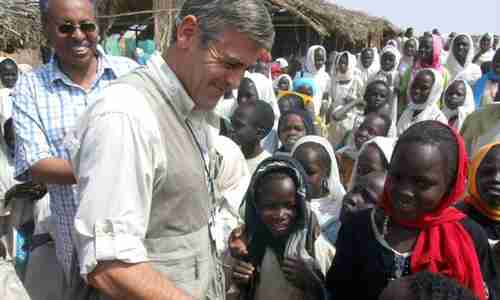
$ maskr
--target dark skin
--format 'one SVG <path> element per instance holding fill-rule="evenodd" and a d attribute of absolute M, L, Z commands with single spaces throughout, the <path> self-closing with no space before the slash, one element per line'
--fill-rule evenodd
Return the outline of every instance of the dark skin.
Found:
<path fill-rule="evenodd" d="M 392 202 L 393 212 L 388 228 L 388 233 L 385 238 L 389 245 L 397 251 L 403 253 L 412 251 L 420 230 L 406 228 L 399 223 L 403 221 L 415 221 L 423 215 L 434 211 L 449 191 L 452 180 L 448 172 L 449 167 L 445 156 L 441 151 L 438 146 L 430 144 L 424 144 L 417 142 L 409 142 L 399 145 L 393 157 L 388 176 L 392 183 L 388 191 Z M 380 209 L 376 215 L 376 222 L 380 232 L 383 232 L 384 214 Z"/>
<path fill-rule="evenodd" d="M 413 83 L 410 88 L 410 93 L 412 100 L 415 104 L 424 104 L 428 99 L 434 84 L 434 75 L 430 72 L 419 72 L 415 78 Z"/>
<path fill-rule="evenodd" d="M 394 54 L 387 52 L 383 54 L 381 60 L 381 66 L 383 71 L 388 72 L 392 71 L 395 67 L 396 58 Z"/>
<path fill-rule="evenodd" d="M 418 60 L 419 58 L 422 63 L 429 65 L 431 65 L 433 61 L 433 41 L 432 36 L 426 35 L 425 35 L 421 38 L 420 39 L 420 43 L 418 53 Z"/>
<path fill-rule="evenodd" d="M 231 137 L 235 143 L 239 145 L 246 159 L 250 159 L 256 157 L 262 153 L 263 149 L 260 142 L 264 137 L 264 130 L 255 124 L 255 106 L 250 104 L 238 106 L 231 119 L 232 128 Z"/>
<path fill-rule="evenodd" d="M 381 83 L 375 83 L 369 85 L 365 93 L 364 98 L 366 105 L 366 111 L 377 111 L 382 105 L 388 101 L 390 93 L 389 88 L 385 84 Z"/>
<path fill-rule="evenodd" d="M 415 40 L 409 40 L 405 43 L 404 47 L 404 51 L 405 55 L 411 57 L 415 57 L 417 54 L 417 45 Z"/>
<path fill-rule="evenodd" d="M 250 103 L 255 103 L 258 99 L 258 94 L 257 89 L 253 81 L 247 78 L 243 78 L 241 81 L 240 88 L 239 86 L 237 101 L 239 105 Z"/>
<path fill-rule="evenodd" d="M 411 279 L 410 281 L 410 276 L 406 276 L 389 282 L 387 286 L 382 292 L 379 297 L 379 300 L 397 300 L 401 299 L 412 300 L 418 300 L 416 295 L 411 291 L 410 285 Z"/>
<path fill-rule="evenodd" d="M 360 154 L 358 161 L 357 168 L 356 172 L 357 176 L 363 176 L 373 172 L 387 172 L 387 162 L 383 154 L 379 148 L 374 144 L 368 144 Z"/>
<path fill-rule="evenodd" d="M 290 87 L 290 82 L 284 77 L 283 77 L 279 80 L 278 85 L 278 89 L 281 91 L 288 91 Z"/>
<path fill-rule="evenodd" d="M 464 82 L 460 81 L 456 81 L 452 83 L 452 84 L 447 90 L 444 98 L 445 102 L 445 104 L 449 109 L 454 110 L 461 106 L 463 106 L 465 101 L 466 95 L 466 88 Z"/>
<path fill-rule="evenodd" d="M 328 180 L 329 175 L 331 166 L 326 164 L 321 158 L 320 154 L 313 148 L 308 146 L 308 142 L 299 147 L 294 153 L 293 157 L 298 160 L 304 168 L 307 176 L 307 181 L 310 186 L 311 198 L 320 198 L 326 196 L 327 192 L 323 190 L 322 183 L 323 180 Z"/>
<path fill-rule="evenodd" d="M 471 47 L 470 43 L 468 39 L 465 35 L 460 35 L 454 40 L 452 51 L 455 57 L 459 63 L 463 66 L 465 65 L 466 59 Z"/>
<path fill-rule="evenodd" d="M 373 49 L 369 48 L 365 48 L 361 54 L 361 62 L 364 68 L 368 69 L 372 64 L 374 60 L 374 56 Z"/>
<path fill-rule="evenodd" d="M 259 216 L 262 222 L 276 240 L 281 243 L 285 244 L 289 236 L 291 228 L 297 217 L 296 198 L 296 187 L 293 180 L 289 177 L 283 178 L 274 178 L 266 182 L 258 195 L 256 205 Z M 310 289 L 315 281 L 311 267 L 302 260 L 298 258 L 285 258 L 282 265 L 282 271 L 286 279 L 299 289 Z M 232 272 L 232 276 L 236 283 L 240 285 L 247 285 L 255 274 L 255 267 L 250 264 L 240 260 L 237 260 Z"/>
<path fill-rule="evenodd" d="M 311 86 L 307 85 L 300 85 L 296 90 L 296 92 L 309 96 L 313 97 L 313 90 Z"/>
<path fill-rule="evenodd" d="M 306 135 L 306 127 L 304 121 L 300 115 L 291 114 L 287 116 L 285 121 L 281 123 L 278 129 L 279 138 L 287 152 L 290 152 L 296 142 L 302 137 Z"/>
<path fill-rule="evenodd" d="M 17 65 L 13 62 L 5 61 L 1 63 L 0 64 L 0 80 L 3 86 L 10 89 L 14 88 L 15 85 L 18 79 L 18 70 Z"/>
<path fill-rule="evenodd" d="M 495 74 L 499 76 L 500 76 L 500 50 L 497 50 L 493 59 L 492 64 L 492 69 Z"/>
<path fill-rule="evenodd" d="M 314 58 L 316 70 L 318 70 L 322 68 L 325 64 L 326 60 L 325 54 L 322 50 L 321 48 L 317 48 L 314 53 Z"/>
<path fill-rule="evenodd" d="M 341 222 L 345 222 L 356 212 L 361 210 L 375 207 L 378 203 L 384 189 L 385 180 L 386 176 L 385 172 L 373 172 L 357 178 L 356 179 L 352 188 L 343 198 L 343 204 L 341 214 Z"/>
<path fill-rule="evenodd" d="M 344 74 L 347 72 L 348 68 L 348 58 L 347 54 L 343 54 L 341 58 L 339 59 L 337 67 L 337 71 L 342 74 Z"/>
<path fill-rule="evenodd" d="M 487 35 L 486 35 L 482 37 L 479 44 L 480 44 L 479 50 L 474 57 L 473 61 L 475 64 L 481 55 L 482 55 L 491 49 L 491 37 Z"/>
<path fill-rule="evenodd" d="M 364 143 L 369 140 L 377 136 L 384 136 L 387 126 L 386 122 L 376 113 L 373 113 L 366 116 L 364 121 L 356 131 L 354 135 L 354 142 L 357 150 L 359 150 Z"/>
<path fill-rule="evenodd" d="M 477 174 L 477 187 L 481 200 L 486 202 L 488 206 L 496 209 L 500 208 L 500 146 L 497 145 L 490 150 L 481 163 L 478 169 Z"/>

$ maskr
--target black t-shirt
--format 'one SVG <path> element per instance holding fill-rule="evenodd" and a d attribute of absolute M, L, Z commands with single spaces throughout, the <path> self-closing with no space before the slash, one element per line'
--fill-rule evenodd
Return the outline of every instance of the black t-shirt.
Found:
<path fill-rule="evenodd" d="M 365 210 L 358 213 L 341 226 L 336 245 L 336 254 L 331 267 L 327 275 L 326 286 L 333 299 L 350 299 L 377 300 L 381 292 L 387 285 L 390 278 L 394 278 L 395 262 L 395 255 L 393 251 L 381 245 L 372 229 L 371 210 Z M 474 243 L 478 257 L 483 277 L 489 289 L 490 299 L 495 299 L 496 272 L 495 263 L 486 234 L 482 228 L 470 218 L 466 218 L 460 222 L 470 235 Z"/>
<path fill-rule="evenodd" d="M 477 223 L 484 229 L 486 233 L 488 238 L 492 240 L 500 240 L 500 222 L 497 222 L 488 218 L 482 214 L 474 207 L 464 202 L 462 202 L 458 204 L 457 203 L 456 208 L 460 210 L 470 218 L 474 220 Z"/>

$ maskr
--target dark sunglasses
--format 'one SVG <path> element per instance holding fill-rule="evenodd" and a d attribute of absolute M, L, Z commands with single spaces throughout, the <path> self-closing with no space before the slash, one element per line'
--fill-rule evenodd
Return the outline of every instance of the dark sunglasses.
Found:
<path fill-rule="evenodd" d="M 58 31 L 62 34 L 71 34 L 75 32 L 77 28 L 78 29 L 85 33 L 92 33 L 96 31 L 97 29 L 97 24 L 95 23 L 89 22 L 85 22 L 78 25 L 76 25 L 69 23 L 62 24 L 58 26 Z"/>

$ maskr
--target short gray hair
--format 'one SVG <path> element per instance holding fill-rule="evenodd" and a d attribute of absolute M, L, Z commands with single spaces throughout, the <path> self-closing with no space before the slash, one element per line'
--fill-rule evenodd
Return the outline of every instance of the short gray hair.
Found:
<path fill-rule="evenodd" d="M 271 17 L 267 8 L 262 0 L 185 0 L 185 1 L 176 19 L 178 25 L 184 17 L 191 15 L 197 17 L 201 34 L 201 40 L 202 46 L 206 47 L 210 41 L 216 40 L 221 33 L 229 27 L 232 27 L 239 32 L 248 36 L 258 47 L 270 50 L 273 46 L 275 33 Z M 176 37 L 176 26 L 174 26 L 171 43 L 175 43 Z"/>

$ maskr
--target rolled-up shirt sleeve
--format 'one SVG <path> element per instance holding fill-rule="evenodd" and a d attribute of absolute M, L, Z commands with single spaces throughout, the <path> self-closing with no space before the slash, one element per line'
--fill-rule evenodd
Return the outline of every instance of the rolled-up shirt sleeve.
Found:
<path fill-rule="evenodd" d="M 165 170 L 166 158 L 161 156 L 160 141 L 158 127 L 154 125 L 154 117 L 146 111 L 139 121 L 140 109 L 132 107 L 127 110 L 135 112 L 129 113 L 120 109 L 105 109 L 103 113 L 98 109 L 91 109 L 88 115 L 83 117 L 76 131 L 66 140 L 78 182 L 78 197 L 80 202 L 75 221 L 75 235 L 81 275 L 85 278 L 91 273 L 100 261 L 121 261 L 127 263 L 138 263 L 148 261 L 147 252 L 143 243 L 148 225 L 153 191 L 159 179 L 160 169 Z M 115 88 L 108 90 L 108 94 L 117 93 L 113 96 L 119 99 L 123 93 L 133 93 L 126 96 L 144 104 L 145 100 L 134 98 L 135 90 L 129 86 L 120 91 Z"/>

